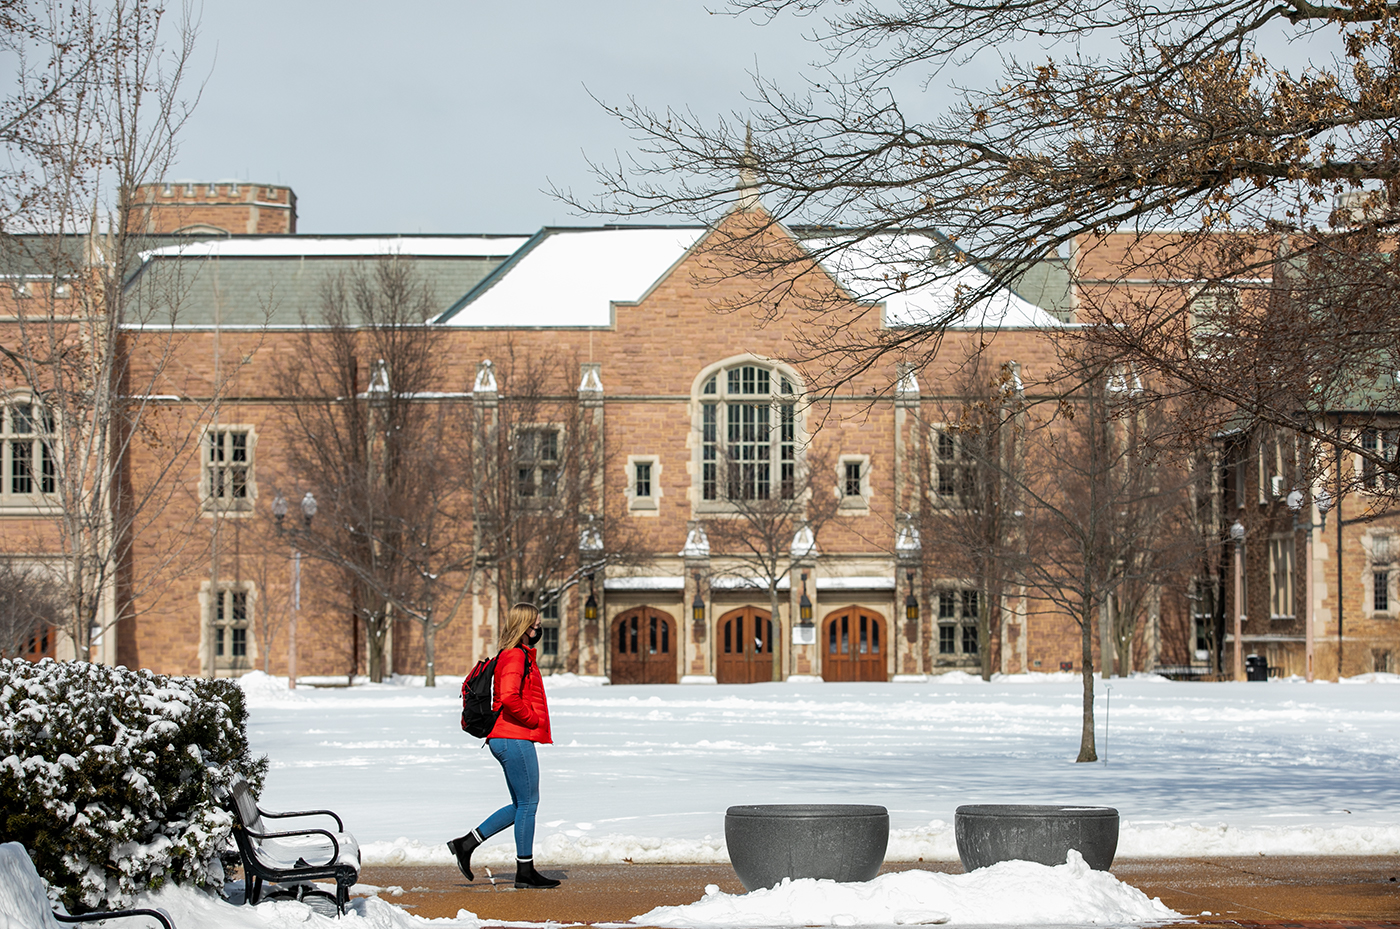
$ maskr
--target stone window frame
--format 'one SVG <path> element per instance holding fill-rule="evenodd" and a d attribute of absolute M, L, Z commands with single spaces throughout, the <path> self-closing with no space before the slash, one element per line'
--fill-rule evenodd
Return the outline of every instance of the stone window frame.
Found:
<path fill-rule="evenodd" d="M 45 406 L 40 398 L 30 391 L 16 391 L 0 396 L 0 510 L 8 514 L 29 513 L 41 514 L 51 512 L 61 506 L 58 490 L 59 472 L 59 454 L 55 437 L 45 441 L 44 436 L 56 437 L 55 414 Z M 27 448 L 29 491 L 14 491 L 17 476 L 14 470 L 15 452 L 22 447 Z M 26 415 L 28 422 L 40 428 L 16 432 L 17 410 L 28 407 L 30 411 Z"/>
<path fill-rule="evenodd" d="M 932 592 L 931 603 L 937 635 L 936 647 L 939 658 L 946 660 L 966 659 L 979 655 L 977 651 L 968 652 L 965 647 L 968 637 L 967 627 L 971 627 L 973 637 L 977 635 L 978 614 L 977 607 L 981 594 L 979 590 L 962 582 L 945 582 L 934 585 Z M 951 649 L 945 651 L 945 644 Z"/>
<path fill-rule="evenodd" d="M 1363 535 L 1361 541 L 1364 554 L 1364 565 L 1361 575 L 1363 594 L 1363 612 L 1368 618 L 1387 619 L 1400 617 L 1400 564 L 1400 536 L 1393 532 L 1372 530 Z M 1382 574 L 1386 576 L 1385 590 L 1388 602 L 1385 609 L 1376 609 L 1376 579 Z"/>
<path fill-rule="evenodd" d="M 254 425 L 246 423 L 221 423 L 205 426 L 199 440 L 199 500 L 206 516 L 216 512 L 222 516 L 253 516 L 258 496 L 256 474 L 258 431 Z M 243 459 L 240 464 L 235 457 L 236 442 L 223 442 L 220 451 L 222 464 L 216 464 L 214 459 L 215 449 L 212 438 L 216 433 L 225 436 L 240 435 L 244 436 Z M 215 495 L 215 474 L 221 470 L 230 471 L 230 490 L 235 491 L 231 496 Z M 239 486 L 232 478 L 241 470 L 242 476 L 242 493 L 236 492 Z"/>
<path fill-rule="evenodd" d="M 933 423 L 929 425 L 927 452 L 929 460 L 927 497 L 932 505 L 939 508 L 953 509 L 967 505 L 965 490 L 969 487 L 967 473 L 970 469 L 975 478 L 978 463 L 971 455 L 967 454 L 959 437 L 956 424 L 946 423 Z M 951 476 L 945 493 L 944 472 L 945 467 Z M 971 487 L 975 495 L 975 483 Z"/>
<path fill-rule="evenodd" d="M 845 511 L 869 511 L 873 494 L 871 484 L 871 467 L 869 454 L 842 454 L 838 458 L 835 468 L 836 483 L 835 490 L 839 503 L 839 509 Z M 858 493 L 854 494 L 849 493 L 850 476 L 847 469 L 852 465 L 858 466 Z"/>
<path fill-rule="evenodd" d="M 1369 451 L 1379 452 L 1380 456 L 1394 460 L 1400 452 L 1400 429 L 1369 426 L 1357 431 L 1356 444 Z M 1354 473 L 1357 477 L 1357 486 L 1362 494 L 1387 494 L 1394 490 L 1397 478 L 1390 475 L 1378 474 L 1374 464 L 1368 461 L 1359 454 L 1355 454 L 1353 464 Z"/>
<path fill-rule="evenodd" d="M 705 496 L 706 470 L 706 424 L 706 404 L 714 404 L 719 408 L 714 426 L 717 445 L 724 443 L 723 434 L 727 428 L 728 374 L 729 370 L 750 366 L 768 369 L 771 384 L 776 376 L 779 390 L 770 390 L 766 396 L 779 398 L 790 397 L 792 409 L 793 481 L 795 487 L 802 487 L 802 470 L 806 467 L 810 436 L 807 426 L 808 405 L 805 400 L 805 382 L 793 367 L 782 362 L 752 353 L 742 353 L 704 366 L 694 380 L 691 389 L 691 427 L 690 440 L 692 444 L 690 494 L 692 512 L 723 515 L 736 512 L 737 508 L 724 492 L 709 500 Z M 769 461 L 779 469 L 776 474 L 770 472 L 770 488 L 781 483 L 781 460 L 775 456 Z M 706 387 L 714 379 L 716 391 L 706 394 Z M 725 478 L 717 473 L 715 479 L 722 487 Z M 778 398 L 774 405 L 786 405 L 787 401 Z M 786 379 L 788 391 L 782 389 L 782 379 Z"/>
<path fill-rule="evenodd" d="M 1291 620 L 1297 617 L 1294 587 L 1297 568 L 1296 537 L 1290 532 L 1271 535 L 1268 541 L 1269 614 L 1271 620 Z M 1280 578 L 1280 565 L 1286 570 Z"/>
<path fill-rule="evenodd" d="M 625 491 L 629 514 L 653 517 L 659 515 L 663 488 L 661 482 L 662 464 L 659 456 L 654 454 L 627 455 L 625 463 Z M 645 495 L 639 494 L 637 478 L 639 464 L 649 466 L 649 475 L 650 493 Z"/>
<path fill-rule="evenodd" d="M 564 467 L 568 438 L 568 433 L 564 424 L 559 422 L 532 422 L 517 424 L 512 431 L 511 484 L 515 499 L 522 504 L 543 506 L 558 497 L 558 481 L 564 479 Z M 555 432 L 555 457 L 551 459 L 536 456 L 526 459 L 518 458 L 523 435 L 529 433 L 542 433 L 548 431 Z M 556 476 L 554 485 L 555 492 L 549 494 L 521 493 L 523 485 L 520 478 L 522 466 L 527 460 L 531 463 L 532 479 L 531 486 L 537 488 L 544 486 L 543 475 L 548 464 L 552 463 Z"/>
<path fill-rule="evenodd" d="M 1258 504 L 1263 507 L 1276 500 L 1283 500 L 1289 492 L 1287 473 L 1291 462 L 1286 459 L 1283 438 L 1275 431 L 1260 433 L 1256 449 L 1257 471 L 1257 488 Z"/>
<path fill-rule="evenodd" d="M 541 631 L 541 639 L 539 645 L 539 654 L 548 663 L 558 658 L 561 639 L 561 625 L 562 602 L 565 592 L 561 590 L 542 604 L 540 609 Z M 547 650 L 551 643 L 554 651 Z"/>
<path fill-rule="evenodd" d="M 201 584 L 198 596 L 201 616 L 201 664 L 204 673 L 209 673 L 207 663 L 212 653 L 214 664 L 214 676 L 235 677 L 258 668 L 261 657 L 258 647 L 256 619 L 259 597 L 259 592 L 255 582 L 242 580 L 219 580 L 218 585 L 218 600 L 213 596 L 210 581 L 204 580 Z M 215 629 L 242 629 L 245 633 L 242 655 L 234 655 L 234 635 L 214 637 Z M 236 619 L 232 614 L 238 603 L 237 594 L 242 594 L 243 618 Z M 221 600 L 225 610 L 222 620 L 216 617 Z"/>

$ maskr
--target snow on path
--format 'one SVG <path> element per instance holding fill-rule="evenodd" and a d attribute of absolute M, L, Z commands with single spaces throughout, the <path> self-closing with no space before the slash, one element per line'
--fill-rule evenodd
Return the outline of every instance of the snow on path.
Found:
<path fill-rule="evenodd" d="M 725 862 L 722 813 L 731 803 L 878 802 L 891 812 L 890 860 L 957 859 L 951 824 L 955 807 L 967 802 L 1111 804 L 1124 819 L 1118 853 L 1125 858 L 1250 854 L 1400 854 L 1400 676 L 1371 675 L 1339 685 L 1288 680 L 1263 683 L 1175 683 L 1148 676 L 1097 684 L 1098 747 L 1108 763 L 1075 765 L 1080 726 L 1078 676 L 1057 674 L 1004 676 L 989 682 L 951 673 L 925 683 L 771 684 L 732 686 L 592 686 L 570 677 L 546 679 L 556 745 L 541 747 L 542 795 L 535 854 L 551 864 L 595 862 Z M 342 814 L 371 864 L 452 863 L 443 842 L 470 829 L 507 798 L 499 767 L 488 753 L 459 730 L 458 681 L 424 690 L 420 678 L 347 689 L 285 689 L 285 679 L 246 676 L 252 746 L 273 760 L 262 806 L 273 810 L 329 806 Z M 507 831 L 478 852 L 476 860 L 493 867 L 508 864 L 513 852 Z"/>

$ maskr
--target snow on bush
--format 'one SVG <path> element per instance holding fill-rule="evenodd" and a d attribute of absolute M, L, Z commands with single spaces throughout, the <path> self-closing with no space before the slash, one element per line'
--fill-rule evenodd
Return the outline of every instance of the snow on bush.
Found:
<path fill-rule="evenodd" d="M 70 908 L 123 908 L 138 894 L 167 882 L 220 887 L 223 877 L 219 854 L 231 835 L 232 817 L 218 804 L 226 789 L 240 774 L 259 789 L 268 762 L 250 755 L 246 730 L 247 714 L 241 689 L 230 681 L 181 678 L 78 662 L 0 660 L 0 839 L 22 843 L 55 896 Z"/>

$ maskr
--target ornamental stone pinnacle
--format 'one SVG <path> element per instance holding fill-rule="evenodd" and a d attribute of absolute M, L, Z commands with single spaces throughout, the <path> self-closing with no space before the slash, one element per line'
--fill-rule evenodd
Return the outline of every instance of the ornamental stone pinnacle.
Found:
<path fill-rule="evenodd" d="M 492 363 L 488 358 L 478 364 L 476 377 L 473 389 L 475 393 L 494 393 L 499 392 Z"/>

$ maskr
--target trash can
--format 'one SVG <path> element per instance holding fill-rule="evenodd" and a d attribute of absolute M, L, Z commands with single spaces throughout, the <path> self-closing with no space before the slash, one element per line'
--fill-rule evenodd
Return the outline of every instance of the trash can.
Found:
<path fill-rule="evenodd" d="M 1268 681 L 1268 667 L 1266 658 L 1258 655 L 1248 655 L 1245 659 L 1246 680 L 1251 681 Z"/>

